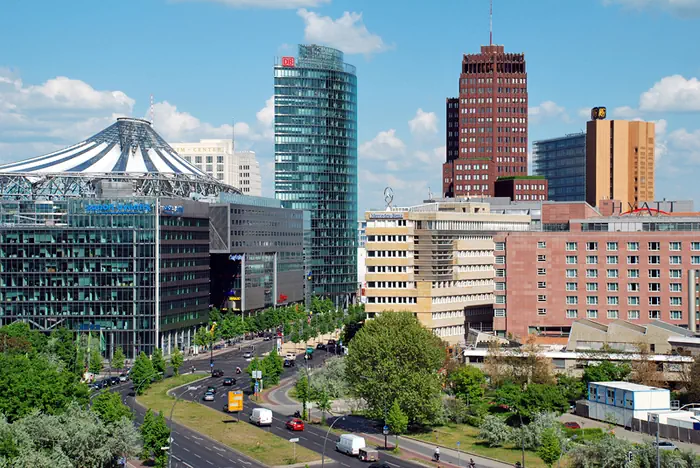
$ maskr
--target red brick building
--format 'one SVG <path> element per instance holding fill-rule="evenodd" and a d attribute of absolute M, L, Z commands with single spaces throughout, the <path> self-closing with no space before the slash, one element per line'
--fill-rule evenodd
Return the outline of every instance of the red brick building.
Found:
<path fill-rule="evenodd" d="M 542 176 L 512 176 L 510 177 L 501 177 L 496 180 L 495 187 L 495 197 L 507 197 L 514 201 L 540 201 L 547 200 L 548 196 L 548 187 L 547 180 Z"/>
<path fill-rule="evenodd" d="M 526 63 L 524 54 L 505 53 L 503 45 L 481 46 L 481 52 L 477 54 L 464 54 L 459 83 L 459 98 L 448 98 L 446 103 L 447 117 L 447 133 L 446 137 L 447 159 L 443 166 L 443 192 L 446 197 L 456 197 L 470 195 L 494 196 L 496 179 L 500 177 L 527 175 L 527 156 L 528 102 Z"/>
<path fill-rule="evenodd" d="M 700 213 L 665 214 L 651 210 L 623 215 L 605 217 L 585 203 L 543 203 L 542 208 L 542 231 L 500 233 L 495 236 L 495 297 L 493 329 L 500 335 L 510 334 L 522 338 L 531 333 L 547 336 L 567 336 L 574 320 L 584 318 L 595 320 L 604 324 L 619 319 L 641 324 L 657 319 L 688 328 L 692 320 L 700 321 L 697 311 L 696 270 L 700 270 Z"/>

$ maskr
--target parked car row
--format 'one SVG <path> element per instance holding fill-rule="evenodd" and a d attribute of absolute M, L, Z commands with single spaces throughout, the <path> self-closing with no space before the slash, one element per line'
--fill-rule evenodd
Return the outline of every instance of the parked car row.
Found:
<path fill-rule="evenodd" d="M 125 382 L 129 380 L 128 373 L 123 373 L 118 376 L 114 376 L 105 378 L 104 379 L 93 382 L 90 386 L 91 389 L 96 390 L 104 389 L 104 388 L 117 385 Z"/>

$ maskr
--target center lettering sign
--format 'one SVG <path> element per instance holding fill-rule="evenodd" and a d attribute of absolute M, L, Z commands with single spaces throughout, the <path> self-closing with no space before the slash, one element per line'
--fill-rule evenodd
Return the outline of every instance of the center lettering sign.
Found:
<path fill-rule="evenodd" d="M 285 56 L 287 57 L 282 57 L 282 66 L 285 67 L 295 67 L 295 58 L 293 57 Z"/>
<path fill-rule="evenodd" d="M 370 215 L 370 219 L 403 219 L 403 213 L 371 213 Z"/>
<path fill-rule="evenodd" d="M 161 208 L 161 213 L 168 215 L 182 215 L 184 212 L 184 208 L 183 206 L 175 205 L 163 205 Z"/>
<path fill-rule="evenodd" d="M 152 212 L 152 207 L 150 204 L 142 203 L 120 203 L 116 204 L 112 203 L 104 203 L 106 204 L 85 205 L 85 212 L 88 214 L 143 214 Z"/>

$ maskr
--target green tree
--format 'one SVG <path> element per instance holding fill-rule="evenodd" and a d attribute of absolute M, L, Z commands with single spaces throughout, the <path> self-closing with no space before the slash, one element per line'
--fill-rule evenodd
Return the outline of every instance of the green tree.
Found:
<path fill-rule="evenodd" d="M 151 357 L 152 364 L 154 371 L 158 374 L 159 378 L 165 373 L 166 367 L 166 362 L 163 356 L 162 350 L 159 348 L 155 348 L 153 353 Z"/>
<path fill-rule="evenodd" d="M 122 403 L 121 398 L 119 393 L 111 392 L 102 392 L 97 397 L 92 400 L 91 409 L 97 413 L 102 421 L 106 424 L 112 424 L 116 423 L 123 418 L 127 418 L 130 422 L 133 418 L 133 415 L 131 409 Z"/>
<path fill-rule="evenodd" d="M 280 357 L 274 348 L 267 356 L 262 359 L 260 367 L 262 371 L 264 381 L 268 387 L 279 383 L 282 374 L 284 369 L 284 360 Z"/>
<path fill-rule="evenodd" d="M 469 405 L 473 404 L 477 404 L 483 401 L 484 394 L 486 386 L 486 379 L 482 371 L 474 366 L 465 365 L 457 368 L 448 374 L 448 383 L 454 394 Z"/>
<path fill-rule="evenodd" d="M 491 447 L 496 447 L 503 446 L 511 440 L 513 431 L 505 422 L 502 418 L 494 415 L 487 415 L 483 421 L 479 428 L 479 439 L 483 440 Z"/>
<path fill-rule="evenodd" d="M 18 354 L 0 354 L 0 414 L 4 414 L 8 421 L 12 422 L 36 410 L 49 414 L 57 414 L 63 412 L 70 402 L 75 400 L 82 404 L 88 403 L 88 389 L 86 385 L 79 382 L 79 378 L 73 373 L 52 362 L 44 355 L 36 354 L 30 356 Z"/>
<path fill-rule="evenodd" d="M 329 394 L 325 390 L 317 391 L 311 390 L 314 396 L 314 400 L 316 404 L 318 409 L 322 412 L 322 423 L 325 424 L 326 420 L 326 413 L 331 411 L 331 400 Z"/>
<path fill-rule="evenodd" d="M 398 402 L 395 399 L 386 415 L 386 425 L 388 426 L 391 433 L 397 436 L 404 434 L 408 428 L 408 417 L 401 408 Z M 398 448 L 398 436 L 395 443 Z"/>
<path fill-rule="evenodd" d="M 696 402 L 700 401 L 700 378 L 696 378 L 700 375 L 700 356 L 696 356 L 692 365 L 689 372 L 687 372 L 686 386 L 687 390 L 688 397 L 688 401 L 692 402 Z"/>
<path fill-rule="evenodd" d="M 324 366 L 314 373 L 314 378 L 310 381 L 314 391 L 327 393 L 330 399 L 336 399 L 346 397 L 349 393 L 349 388 L 345 376 L 346 360 L 342 357 L 331 357 L 325 361 Z"/>
<path fill-rule="evenodd" d="M 557 386 L 558 388 L 570 403 L 572 403 L 584 397 L 586 393 L 586 388 L 581 379 L 563 374 L 557 376 Z"/>
<path fill-rule="evenodd" d="M 537 453 L 541 460 L 549 467 L 550 467 L 560 459 L 562 452 L 560 440 L 551 428 L 545 430 L 542 436 L 542 445 L 538 448 Z"/>
<path fill-rule="evenodd" d="M 103 359 L 100 353 L 96 350 L 92 350 L 90 354 L 89 371 L 94 374 L 98 374 L 102 371 L 103 367 Z"/>
<path fill-rule="evenodd" d="M 49 336 L 47 347 L 49 351 L 57 356 L 65 365 L 69 369 L 74 370 L 76 362 L 76 338 L 75 333 L 64 327 L 58 327 Z"/>
<path fill-rule="evenodd" d="M 441 382 L 438 372 L 444 365 L 446 358 L 444 343 L 429 330 L 422 326 L 412 313 L 387 311 L 375 319 L 366 323 L 353 339 L 349 348 L 346 366 L 346 377 L 355 394 L 364 399 L 372 417 L 381 418 L 395 400 L 408 417 L 410 423 L 423 424 L 433 422 L 442 413 Z"/>
<path fill-rule="evenodd" d="M 178 347 L 175 347 L 170 357 L 170 362 L 173 369 L 175 375 L 179 375 L 179 368 L 183 365 L 184 359 L 183 355 Z"/>
<path fill-rule="evenodd" d="M 510 382 L 506 382 L 497 388 L 494 393 L 494 400 L 496 404 L 504 406 L 512 410 L 516 410 L 519 406 L 522 394 L 522 390 L 520 386 Z"/>
<path fill-rule="evenodd" d="M 149 409 L 148 409 L 141 427 L 141 433 L 143 440 L 143 444 L 142 459 L 153 459 L 157 468 L 164 468 L 167 464 L 167 452 L 161 448 L 170 446 L 170 430 L 167 426 L 165 419 L 161 411 L 157 416 Z"/>
<path fill-rule="evenodd" d="M 313 392 L 305 375 L 303 375 L 297 379 L 295 386 L 296 396 L 302 403 L 302 418 L 307 420 L 307 403 L 312 400 Z"/>
<path fill-rule="evenodd" d="M 138 357 L 137 357 L 131 370 L 130 376 L 138 395 L 143 394 L 150 386 L 151 382 L 155 379 L 157 375 L 154 369 L 152 362 L 144 352 L 141 352 Z"/>
<path fill-rule="evenodd" d="M 117 347 L 114 351 L 112 358 L 111 366 L 116 369 L 122 370 L 125 365 L 125 356 L 123 351 L 121 347 Z"/>
<path fill-rule="evenodd" d="M 599 364 L 586 366 L 582 379 L 582 380 L 587 390 L 589 382 L 623 381 L 629 376 L 632 370 L 629 364 L 625 363 L 617 364 L 604 360 Z"/>
<path fill-rule="evenodd" d="M 533 418 L 539 413 L 552 413 L 561 414 L 568 410 L 569 404 L 567 399 L 556 386 L 541 384 L 530 384 L 522 394 L 519 402 L 516 406 L 518 413 L 527 418 Z"/>
<path fill-rule="evenodd" d="M 33 351 L 38 352 L 42 352 L 46 350 L 47 342 L 47 336 L 37 330 L 33 330 L 28 323 L 22 322 L 15 322 L 5 326 L 3 326 L 0 330 L 6 338 L 17 338 L 18 342 L 25 341 L 29 342 Z"/>
<path fill-rule="evenodd" d="M 575 445 L 572 450 L 568 452 L 569 458 L 569 467 L 574 468 L 615 467 L 622 467 L 627 466 L 627 460 L 628 452 L 633 451 L 635 448 L 633 444 L 623 439 L 619 439 L 612 435 L 607 435 L 601 439 L 585 444 Z"/>

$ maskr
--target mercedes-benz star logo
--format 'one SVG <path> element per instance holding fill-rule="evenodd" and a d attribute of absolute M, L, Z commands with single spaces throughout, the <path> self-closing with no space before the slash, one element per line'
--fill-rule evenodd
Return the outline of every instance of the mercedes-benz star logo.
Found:
<path fill-rule="evenodd" d="M 387 207 L 390 207 L 393 201 L 394 196 L 393 191 L 390 187 L 386 187 L 384 190 L 384 197 Z"/>

